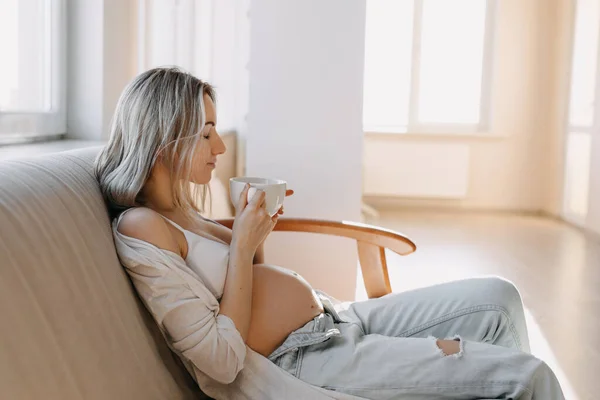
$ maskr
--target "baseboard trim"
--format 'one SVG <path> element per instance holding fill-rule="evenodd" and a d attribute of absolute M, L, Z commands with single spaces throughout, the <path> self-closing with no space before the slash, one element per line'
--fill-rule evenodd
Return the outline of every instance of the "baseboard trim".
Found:
<path fill-rule="evenodd" d="M 453 213 L 476 214 L 495 214 L 512 215 L 535 216 L 550 216 L 553 215 L 543 210 L 504 209 L 500 208 L 487 208 L 485 207 L 475 208 L 463 206 L 451 205 L 442 205 L 438 204 L 434 205 L 427 205 L 409 204 L 405 203 L 401 204 L 382 204 L 376 201 L 372 201 L 368 198 L 364 198 L 363 203 L 365 206 L 377 212 L 381 213 L 399 211 L 415 211 L 424 212 L 428 211 L 435 212 Z"/>
<path fill-rule="evenodd" d="M 600 234 L 585 227 L 583 227 L 565 219 L 561 216 L 550 213 L 544 210 L 541 213 L 542 216 L 556 221 L 561 222 L 579 231 L 585 235 L 595 240 L 600 242 Z"/>

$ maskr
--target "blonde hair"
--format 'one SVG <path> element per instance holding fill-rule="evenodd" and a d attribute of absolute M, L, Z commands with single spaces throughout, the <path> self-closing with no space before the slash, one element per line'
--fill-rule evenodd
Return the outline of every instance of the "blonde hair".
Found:
<path fill-rule="evenodd" d="M 95 173 L 112 218 L 129 207 L 144 205 L 145 201 L 141 192 L 158 158 L 169 169 L 174 206 L 180 208 L 187 217 L 202 211 L 207 195 L 207 185 L 198 185 L 190 184 L 194 151 L 200 137 L 200 132 L 206 121 L 204 102 L 203 98 L 205 93 L 215 102 L 214 89 L 207 83 L 177 68 L 155 68 L 140 74 L 127 85 L 119 98 L 112 121 L 109 143 L 101 150 L 95 162 Z"/>

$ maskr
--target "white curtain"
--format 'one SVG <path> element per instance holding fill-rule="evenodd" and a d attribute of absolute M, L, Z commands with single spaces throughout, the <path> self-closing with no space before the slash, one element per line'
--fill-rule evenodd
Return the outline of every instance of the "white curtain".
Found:
<path fill-rule="evenodd" d="M 159 66 L 176 65 L 215 86 L 217 91 L 219 127 L 220 131 L 231 130 L 240 130 L 246 113 L 248 48 L 249 25 L 247 11 L 250 0 L 139 0 L 139 24 L 138 39 L 139 47 L 138 72 Z"/>

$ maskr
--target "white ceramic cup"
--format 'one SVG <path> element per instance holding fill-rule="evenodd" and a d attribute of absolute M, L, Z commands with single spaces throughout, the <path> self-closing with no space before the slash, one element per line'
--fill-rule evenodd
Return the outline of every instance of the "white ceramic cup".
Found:
<path fill-rule="evenodd" d="M 247 198 L 248 202 L 252 199 L 257 190 L 261 190 L 265 192 L 265 202 L 266 209 L 270 216 L 274 216 L 282 206 L 284 201 L 287 185 L 285 181 L 276 179 L 252 177 L 235 177 L 230 179 L 230 198 L 235 207 L 245 186 L 248 182 L 250 185 Z"/>

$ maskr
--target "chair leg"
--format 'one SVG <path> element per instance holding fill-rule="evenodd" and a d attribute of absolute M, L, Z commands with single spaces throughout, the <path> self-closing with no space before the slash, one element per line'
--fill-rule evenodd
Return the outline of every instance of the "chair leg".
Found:
<path fill-rule="evenodd" d="M 388 272 L 385 251 L 383 247 L 360 241 L 357 241 L 358 253 L 360 263 L 364 282 L 367 294 L 369 298 L 374 298 L 383 296 L 391 292 L 391 287 Z"/>

